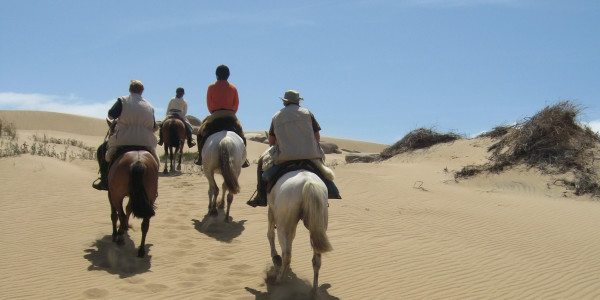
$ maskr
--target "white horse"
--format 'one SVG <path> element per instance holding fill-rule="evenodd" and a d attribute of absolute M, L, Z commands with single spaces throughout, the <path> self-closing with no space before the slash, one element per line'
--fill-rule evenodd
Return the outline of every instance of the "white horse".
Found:
<path fill-rule="evenodd" d="M 218 215 L 217 206 L 217 198 L 219 193 L 219 189 L 214 177 L 215 173 L 221 174 L 224 180 L 222 185 L 223 193 L 219 204 L 219 208 L 223 208 L 225 195 L 227 192 L 227 207 L 225 221 L 229 221 L 230 206 L 233 200 L 233 195 L 239 193 L 240 189 L 238 179 L 241 171 L 241 167 L 246 158 L 246 150 L 243 140 L 234 132 L 225 130 L 210 135 L 206 141 L 202 149 L 202 160 L 203 172 L 207 178 L 209 183 L 209 189 L 208 194 L 209 198 L 208 213 L 214 216 Z"/>
<path fill-rule="evenodd" d="M 302 170 L 297 170 L 285 174 L 276 182 L 268 196 L 268 231 L 267 236 L 270 244 L 272 260 L 275 266 L 280 266 L 276 281 L 280 283 L 290 268 L 292 244 L 295 235 L 298 222 L 302 219 L 306 228 L 309 230 L 311 243 L 313 250 L 313 257 L 312 262 L 314 274 L 313 285 L 313 293 L 318 289 L 318 275 L 321 264 L 321 254 L 332 250 L 326 232 L 328 221 L 328 190 L 323 181 L 314 173 Z M 283 258 L 278 255 L 274 243 L 275 227 L 277 231 L 277 235 Z"/>

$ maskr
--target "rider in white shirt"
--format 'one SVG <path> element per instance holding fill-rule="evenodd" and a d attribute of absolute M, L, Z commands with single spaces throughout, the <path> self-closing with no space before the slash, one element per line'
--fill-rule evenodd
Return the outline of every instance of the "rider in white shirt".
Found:
<path fill-rule="evenodd" d="M 192 126 L 185 117 L 187 114 L 187 102 L 183 98 L 185 91 L 181 86 L 176 89 L 176 96 L 170 100 L 167 110 L 166 115 L 167 117 L 171 116 L 175 116 L 185 123 L 187 137 L 188 147 L 191 148 L 196 145 L 192 136 Z M 159 134 L 159 138 L 158 145 L 163 145 L 162 136 L 162 125 L 161 123 Z"/>

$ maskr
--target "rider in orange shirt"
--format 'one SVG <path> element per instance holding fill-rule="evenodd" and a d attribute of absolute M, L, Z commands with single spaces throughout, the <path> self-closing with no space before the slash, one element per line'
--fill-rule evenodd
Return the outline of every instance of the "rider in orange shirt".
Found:
<path fill-rule="evenodd" d="M 207 138 L 214 133 L 223 130 L 229 130 L 233 131 L 244 140 L 244 144 L 246 144 L 246 140 L 240 123 L 236 115 L 239 104 L 239 99 L 237 90 L 235 86 L 228 82 L 230 72 L 228 67 L 224 65 L 219 65 L 216 70 L 217 81 L 209 85 L 207 92 L 207 106 L 211 115 L 204 119 L 200 128 L 200 132 L 198 136 L 198 145 L 199 157 L 195 164 L 202 165 L 202 155 L 201 157 L 202 148 Z M 243 168 L 249 166 L 248 161 L 245 161 Z"/>

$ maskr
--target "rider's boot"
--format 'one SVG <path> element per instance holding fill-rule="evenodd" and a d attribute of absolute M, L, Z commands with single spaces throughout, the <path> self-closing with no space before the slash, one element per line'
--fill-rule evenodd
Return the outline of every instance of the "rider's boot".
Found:
<path fill-rule="evenodd" d="M 198 157 L 196 161 L 195 160 L 195 164 L 201 166 L 202 164 L 202 148 L 204 144 L 204 138 L 203 140 L 199 134 L 198 136 Z"/>
<path fill-rule="evenodd" d="M 192 130 L 191 126 L 190 126 L 186 124 L 187 143 L 189 149 L 190 148 L 193 148 L 196 144 L 192 136 Z"/>
<path fill-rule="evenodd" d="M 107 180 L 109 166 L 108 162 L 107 162 L 103 160 L 100 163 L 100 177 L 93 182 L 92 187 L 98 190 L 108 190 L 108 178 Z"/>
<path fill-rule="evenodd" d="M 246 168 L 250 166 L 250 164 L 247 158 L 246 158 L 242 166 L 242 168 Z M 245 146 L 247 146 L 247 144 L 245 136 L 242 134 L 241 139 L 242 137 Z M 243 131 L 241 132 L 243 133 Z"/>
<path fill-rule="evenodd" d="M 162 136 L 162 122 L 159 127 L 159 138 L 157 144 L 161 146 L 163 145 Z"/>
<path fill-rule="evenodd" d="M 262 178 L 263 174 L 262 165 L 263 159 L 261 156 L 258 161 L 257 168 L 257 187 L 256 196 L 248 201 L 247 200 L 247 205 L 254 207 L 259 206 L 267 206 L 266 183 Z"/>
<path fill-rule="evenodd" d="M 257 189 L 256 196 L 248 201 L 247 200 L 247 205 L 254 207 L 261 206 L 267 206 L 267 199 L 265 183 L 261 180 L 257 183 Z"/>
<path fill-rule="evenodd" d="M 322 178 L 328 190 L 328 199 L 342 199 L 342 198 L 337 187 L 334 182 L 328 179 L 324 178 Z"/>

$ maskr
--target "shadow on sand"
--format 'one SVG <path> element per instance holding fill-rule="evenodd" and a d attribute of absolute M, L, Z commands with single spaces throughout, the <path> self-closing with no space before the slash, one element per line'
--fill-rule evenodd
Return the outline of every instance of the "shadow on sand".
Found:
<path fill-rule="evenodd" d="M 330 300 L 338 300 L 340 299 L 329 294 L 327 290 L 332 286 L 326 283 L 319 286 L 315 294 L 313 292 L 311 283 L 307 281 L 299 279 L 294 272 L 290 271 L 286 279 L 282 283 L 278 284 L 274 283 L 277 272 L 277 267 L 272 266 L 266 273 L 265 282 L 268 290 L 264 292 L 248 287 L 244 288 L 249 292 L 258 300 L 272 300 L 287 299 L 294 300 L 307 299 Z"/>
<path fill-rule="evenodd" d="M 144 258 L 137 258 L 137 249 L 132 240 L 126 234 L 124 240 L 124 245 L 120 246 L 113 242 L 111 235 L 107 235 L 102 238 L 94 242 L 91 247 L 85 250 L 86 254 L 83 256 L 92 264 L 88 267 L 88 271 L 103 270 L 111 274 L 118 274 L 120 278 L 126 278 L 131 276 L 149 271 L 151 264 L 151 256 L 147 254 Z M 147 253 L 152 244 L 146 244 Z"/>
<path fill-rule="evenodd" d="M 194 226 L 197 231 L 215 239 L 219 241 L 230 243 L 232 240 L 241 235 L 245 228 L 244 224 L 247 220 L 242 220 L 237 222 L 232 220 L 231 215 L 229 218 L 229 222 L 224 222 L 225 214 L 223 209 L 218 209 L 218 216 L 205 215 L 202 220 L 192 219 Z"/>

